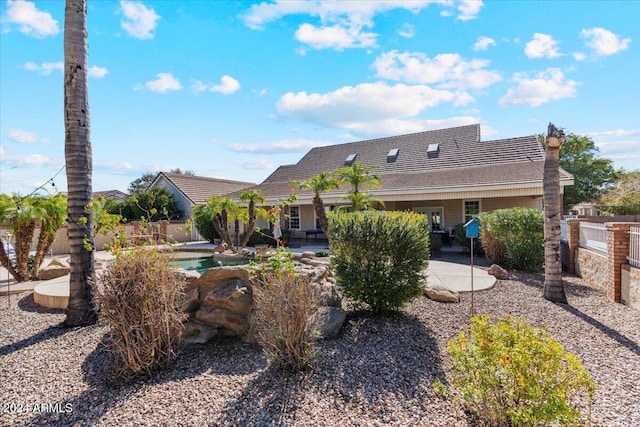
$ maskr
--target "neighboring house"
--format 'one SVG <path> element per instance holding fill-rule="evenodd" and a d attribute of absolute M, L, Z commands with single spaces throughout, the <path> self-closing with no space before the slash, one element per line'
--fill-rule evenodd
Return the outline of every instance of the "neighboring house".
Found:
<path fill-rule="evenodd" d="M 370 195 L 383 201 L 387 210 L 410 210 L 426 213 L 431 231 L 448 231 L 457 224 L 466 222 L 479 213 L 500 208 L 523 207 L 542 208 L 544 151 L 535 135 L 491 141 L 481 141 L 479 124 L 459 127 L 321 147 L 310 150 L 297 164 L 281 166 L 260 184 L 252 188 L 261 190 L 271 205 L 285 200 L 294 188 L 298 198 L 291 210 L 287 226 L 297 232 L 296 237 L 305 237 L 304 231 L 319 228 L 312 205 L 313 194 L 295 187 L 291 181 L 301 181 L 324 171 L 332 171 L 359 161 L 365 166 L 376 166 L 373 172 L 380 176 L 381 188 L 369 190 Z M 347 203 L 345 198 L 347 187 L 321 195 L 327 210 Z M 573 176 L 561 169 L 560 178 L 561 191 L 565 186 L 573 184 Z M 237 200 L 239 193 L 228 195 Z"/>
<path fill-rule="evenodd" d="M 96 198 L 102 196 L 106 200 L 111 199 L 120 202 L 124 201 L 127 197 L 128 195 L 125 193 L 121 191 L 117 190 L 110 190 L 106 191 L 101 191 L 93 192 L 92 194 L 92 198 Z"/>
<path fill-rule="evenodd" d="M 178 209 L 183 212 L 182 221 L 191 218 L 194 206 L 205 204 L 207 199 L 213 196 L 221 196 L 230 193 L 242 190 L 255 185 L 255 183 L 235 181 L 223 179 L 196 176 L 173 173 L 160 172 L 155 178 L 149 186 L 149 189 L 156 187 L 164 187 L 176 197 Z"/>

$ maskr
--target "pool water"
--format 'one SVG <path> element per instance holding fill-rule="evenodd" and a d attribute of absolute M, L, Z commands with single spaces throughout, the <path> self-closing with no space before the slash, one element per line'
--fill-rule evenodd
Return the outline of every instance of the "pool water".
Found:
<path fill-rule="evenodd" d="M 231 258 L 208 252 L 176 252 L 171 254 L 170 266 L 192 271 L 196 271 L 200 273 L 211 268 L 224 266 L 243 265 L 247 264 L 249 260 L 242 258 Z"/>

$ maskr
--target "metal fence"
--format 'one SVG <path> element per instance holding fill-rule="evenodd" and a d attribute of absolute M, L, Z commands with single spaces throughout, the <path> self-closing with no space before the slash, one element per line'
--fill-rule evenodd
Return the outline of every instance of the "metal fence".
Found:
<path fill-rule="evenodd" d="M 631 226 L 630 229 L 629 254 L 627 258 L 629 262 L 629 264 L 637 268 L 640 268 L 640 226 Z"/>
<path fill-rule="evenodd" d="M 580 225 L 580 235 L 579 246 L 582 248 L 588 249 L 603 255 L 607 257 L 607 236 L 606 227 L 604 224 L 581 222 Z"/>

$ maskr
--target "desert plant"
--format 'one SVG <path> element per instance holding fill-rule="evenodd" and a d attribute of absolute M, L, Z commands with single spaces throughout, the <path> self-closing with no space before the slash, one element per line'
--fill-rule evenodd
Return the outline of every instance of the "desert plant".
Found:
<path fill-rule="evenodd" d="M 479 220 L 481 224 L 480 233 L 480 240 L 487 256 L 493 263 L 502 264 L 513 269 L 536 272 L 541 268 L 544 258 L 544 249 L 543 242 L 544 238 L 543 213 L 537 209 L 520 207 L 509 209 L 501 209 L 479 214 Z"/>
<path fill-rule="evenodd" d="M 426 266 L 429 255 L 429 234 L 427 222 L 423 214 L 408 212 L 362 211 L 358 212 L 336 214 L 331 216 L 329 226 L 329 235 L 330 249 L 335 256 L 332 263 L 340 288 L 344 294 L 358 302 L 365 302 L 374 312 L 380 312 L 397 310 L 405 303 L 420 295 L 423 276 L 421 272 Z"/>
<path fill-rule="evenodd" d="M 278 248 L 276 254 L 254 272 L 252 279 L 255 309 L 252 320 L 257 340 L 268 357 L 275 362 L 280 369 L 291 371 L 300 371 L 310 366 L 317 356 L 313 341 L 314 332 L 312 318 L 316 310 L 315 288 L 311 283 L 309 278 L 297 274 L 293 265 L 290 254 L 283 248 Z"/>
<path fill-rule="evenodd" d="M 101 314 L 110 327 L 110 342 L 115 356 L 114 377 L 126 379 L 139 375 L 147 375 L 154 369 L 166 365 L 176 357 L 184 317 L 177 308 L 178 300 L 181 296 L 185 281 L 169 265 L 169 256 L 156 250 L 139 247 L 127 252 L 122 252 L 99 278 L 97 299 Z"/>
<path fill-rule="evenodd" d="M 563 346 L 552 338 L 544 329 L 530 326 L 525 318 L 505 317 L 495 323 L 491 323 L 489 315 L 472 317 L 468 333 L 463 332 L 448 342 L 447 349 L 450 355 L 451 373 L 451 383 L 457 393 L 449 393 L 442 384 L 436 383 L 436 389 L 459 399 L 484 425 L 509 427 L 516 426 L 538 426 L 557 421 L 564 425 L 585 425 L 580 412 L 571 405 L 573 399 L 586 393 L 590 406 L 596 385 L 576 355 L 564 350 Z"/>

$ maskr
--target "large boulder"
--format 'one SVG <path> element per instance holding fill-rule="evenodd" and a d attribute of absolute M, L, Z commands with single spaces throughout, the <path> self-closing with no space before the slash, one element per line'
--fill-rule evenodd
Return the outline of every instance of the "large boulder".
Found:
<path fill-rule="evenodd" d="M 212 290 L 224 285 L 228 280 L 235 279 L 239 279 L 248 284 L 249 277 L 248 270 L 241 266 L 223 266 L 225 267 L 212 268 L 205 271 L 201 274 L 199 278 L 195 279 L 192 283 L 194 286 L 198 286 L 201 290 L 201 296 L 203 297 L 208 294 L 208 291 Z"/>
<path fill-rule="evenodd" d="M 339 332 L 346 319 L 346 313 L 341 307 L 320 306 L 313 318 L 314 325 L 314 329 L 318 334 L 320 338 L 330 338 L 336 336 Z"/>
<path fill-rule="evenodd" d="M 221 286 L 211 289 L 201 301 L 201 305 L 217 308 L 222 308 L 232 312 L 248 316 L 251 311 L 253 300 L 253 293 L 250 285 L 240 279 L 236 278 L 224 282 Z"/>
<path fill-rule="evenodd" d="M 488 270 L 488 274 L 489 274 L 497 278 L 497 279 L 506 280 L 509 278 L 509 274 L 508 274 L 507 270 L 496 264 L 492 264 L 489 268 Z"/>
<path fill-rule="evenodd" d="M 211 339 L 218 335 L 218 329 L 196 321 L 189 321 L 184 324 L 183 338 L 184 342 L 189 343 L 194 343 L 201 344 L 205 343 Z"/>
<path fill-rule="evenodd" d="M 195 312 L 195 319 L 201 323 L 210 327 L 218 329 L 218 333 L 225 336 L 241 336 L 246 333 L 249 328 L 249 321 L 248 316 L 242 315 L 223 308 L 207 306 L 201 308 Z"/>
<path fill-rule="evenodd" d="M 51 259 L 46 266 L 40 268 L 38 272 L 38 280 L 49 280 L 64 276 L 70 274 L 70 267 L 68 263 L 64 260 L 60 259 Z"/>
<path fill-rule="evenodd" d="M 439 302 L 458 303 L 460 302 L 460 296 L 458 292 L 450 289 L 446 287 L 439 285 L 434 286 L 429 286 L 425 288 L 424 293 L 428 298 Z"/>

